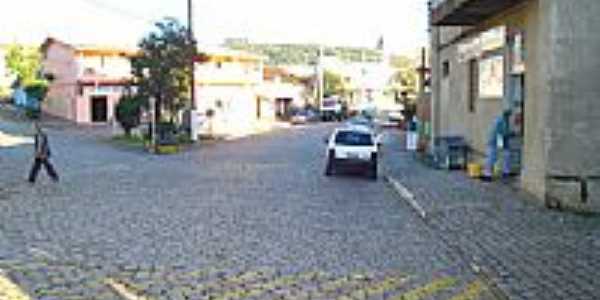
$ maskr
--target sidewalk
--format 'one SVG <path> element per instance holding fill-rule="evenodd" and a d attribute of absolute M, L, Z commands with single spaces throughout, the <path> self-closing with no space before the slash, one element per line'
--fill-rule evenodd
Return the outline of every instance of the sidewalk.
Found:
<path fill-rule="evenodd" d="M 545 209 L 542 203 L 531 196 L 501 183 L 484 183 L 468 178 L 464 172 L 451 172 L 432 169 L 415 159 L 414 154 L 403 150 L 401 134 L 391 133 L 387 143 L 387 154 L 383 159 L 385 174 L 397 181 L 412 194 L 416 203 L 425 213 L 424 222 L 456 253 L 457 258 L 481 270 L 486 275 L 511 299 L 596 299 L 600 293 L 600 278 L 596 275 L 600 267 L 600 218 L 582 216 Z"/>

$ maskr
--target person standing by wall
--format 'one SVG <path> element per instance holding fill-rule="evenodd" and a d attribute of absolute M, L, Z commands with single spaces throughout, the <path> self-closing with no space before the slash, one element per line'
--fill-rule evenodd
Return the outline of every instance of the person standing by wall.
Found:
<path fill-rule="evenodd" d="M 42 129 L 39 123 L 35 122 L 34 124 L 36 132 L 34 138 L 35 143 L 34 144 L 35 149 L 34 158 L 34 162 L 30 171 L 28 180 L 31 184 L 35 183 L 38 173 L 42 165 L 44 166 L 48 174 L 53 180 L 55 182 L 59 181 L 58 175 L 49 160 L 51 154 L 50 147 L 47 135 Z"/>
<path fill-rule="evenodd" d="M 510 122 L 510 117 L 512 113 L 511 109 L 506 109 L 502 114 L 496 118 L 489 133 L 487 147 L 487 156 L 483 175 L 482 179 L 485 181 L 491 181 L 494 173 L 494 168 L 497 162 L 498 148 L 503 149 L 503 164 L 502 173 L 505 178 L 510 175 L 510 139 L 511 135 Z"/>
<path fill-rule="evenodd" d="M 410 151 L 415 151 L 417 150 L 418 138 L 418 125 L 419 127 L 418 120 L 416 116 L 414 114 L 408 123 L 406 136 L 407 142 L 407 150 Z"/>

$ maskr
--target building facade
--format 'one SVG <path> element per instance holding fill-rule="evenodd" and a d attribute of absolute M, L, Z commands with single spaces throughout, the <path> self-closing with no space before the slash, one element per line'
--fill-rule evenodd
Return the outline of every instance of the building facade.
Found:
<path fill-rule="evenodd" d="M 200 132 L 201 135 L 220 136 L 228 136 L 243 135 L 251 131 L 259 120 L 270 117 L 273 113 L 272 105 L 258 96 L 258 89 L 263 82 L 263 57 L 242 52 L 219 48 L 209 49 L 205 48 L 200 51 L 196 68 L 196 97 L 195 102 L 197 110 L 207 118 Z"/>
<path fill-rule="evenodd" d="M 275 116 L 278 120 L 288 120 L 294 112 L 306 108 L 309 104 L 314 102 L 314 92 L 313 88 L 314 80 L 314 74 L 303 72 L 293 72 L 300 68 L 290 67 L 281 67 L 265 66 L 264 71 L 264 79 L 263 83 L 259 89 L 259 95 L 263 100 L 274 104 Z"/>
<path fill-rule="evenodd" d="M 48 95 L 42 106 L 42 110 L 46 113 L 82 124 L 105 123 L 113 120 L 115 107 L 132 81 L 130 58 L 136 54 L 136 50 L 115 47 L 80 45 L 72 45 L 49 37 L 42 46 L 43 58 L 42 66 L 44 74 L 51 74 L 53 79 L 49 87 Z"/>
<path fill-rule="evenodd" d="M 439 0 L 430 2 L 430 13 L 432 60 L 432 105 L 433 138 L 450 135 L 463 135 L 468 141 L 475 152 L 475 159 L 483 157 L 488 133 L 494 118 L 509 107 L 513 112 L 512 124 L 517 136 L 514 143 L 520 162 L 515 165 L 522 187 L 536 195 L 549 206 L 560 205 L 588 211 L 600 211 L 600 151 L 600 135 L 597 130 L 600 126 L 600 87 L 596 82 L 600 74 L 600 35 L 594 33 L 600 29 L 600 2 L 593 0 L 566 1 L 562 0 Z"/>

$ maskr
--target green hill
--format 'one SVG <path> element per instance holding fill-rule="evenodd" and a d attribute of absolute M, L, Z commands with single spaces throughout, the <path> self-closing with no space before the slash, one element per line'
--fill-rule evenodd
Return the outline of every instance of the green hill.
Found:
<path fill-rule="evenodd" d="M 260 55 L 267 57 L 266 64 L 274 66 L 281 65 L 311 65 L 316 63 L 318 55 L 319 46 L 315 44 L 279 44 L 257 43 L 251 43 L 244 39 L 229 39 L 225 41 L 224 46 L 231 49 L 245 51 Z M 323 51 L 325 56 L 334 56 L 343 61 L 350 62 L 375 62 L 383 60 L 381 51 L 369 48 L 347 47 L 325 47 Z"/>

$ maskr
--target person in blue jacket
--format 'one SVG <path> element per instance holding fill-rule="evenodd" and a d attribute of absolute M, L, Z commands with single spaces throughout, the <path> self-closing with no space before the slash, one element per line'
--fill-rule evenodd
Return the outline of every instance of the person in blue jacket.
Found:
<path fill-rule="evenodd" d="M 502 171 L 505 178 L 510 175 L 510 140 L 511 134 L 510 121 L 510 117 L 513 112 L 509 109 L 505 109 L 502 114 L 495 119 L 493 125 L 489 131 L 487 143 L 487 154 L 483 177 L 482 180 L 491 181 L 493 174 L 495 165 L 497 161 L 498 151 L 499 148 L 503 150 L 503 167 Z"/>

